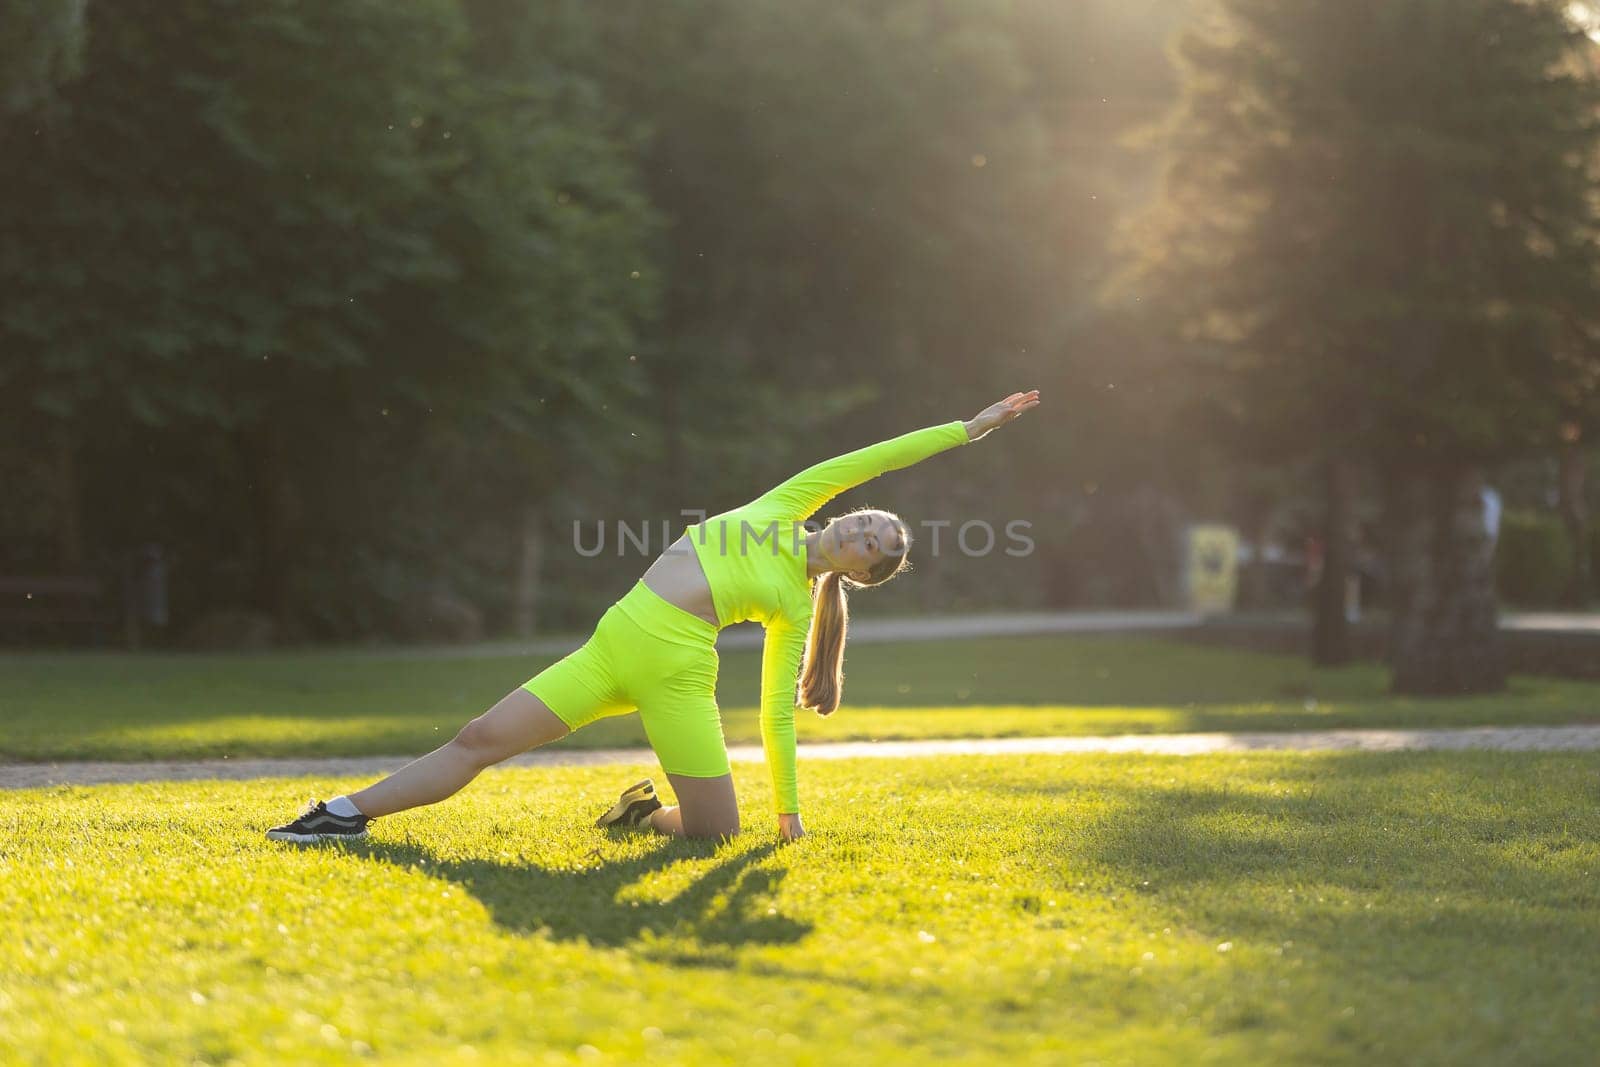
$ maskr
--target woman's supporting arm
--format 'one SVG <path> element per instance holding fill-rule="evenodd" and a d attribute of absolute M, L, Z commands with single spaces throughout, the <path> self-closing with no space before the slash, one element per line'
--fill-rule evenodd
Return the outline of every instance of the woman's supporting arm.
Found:
<path fill-rule="evenodd" d="M 777 618 L 767 624 L 764 640 L 761 673 L 760 727 L 766 760 L 774 792 L 775 812 L 779 814 L 799 813 L 797 779 L 795 718 L 799 667 L 804 653 L 807 630 L 785 619 Z"/>

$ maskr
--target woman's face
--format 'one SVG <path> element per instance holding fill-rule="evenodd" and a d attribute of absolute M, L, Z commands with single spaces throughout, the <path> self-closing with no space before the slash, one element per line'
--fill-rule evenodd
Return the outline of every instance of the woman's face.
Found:
<path fill-rule="evenodd" d="M 904 554 L 905 547 L 899 528 L 888 514 L 880 511 L 862 511 L 843 516 L 830 523 L 823 533 L 824 550 L 834 566 L 860 582 L 870 578 L 868 571 L 887 556 Z"/>

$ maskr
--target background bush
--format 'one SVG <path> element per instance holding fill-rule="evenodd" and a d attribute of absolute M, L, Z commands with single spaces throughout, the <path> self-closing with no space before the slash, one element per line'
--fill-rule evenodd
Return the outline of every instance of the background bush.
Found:
<path fill-rule="evenodd" d="M 1573 554 L 1569 538 L 1558 516 L 1550 513 L 1526 510 L 1508 510 L 1503 514 L 1496 552 L 1496 576 L 1498 593 L 1503 600 L 1514 606 L 1555 606 L 1561 604 L 1571 573 Z"/>

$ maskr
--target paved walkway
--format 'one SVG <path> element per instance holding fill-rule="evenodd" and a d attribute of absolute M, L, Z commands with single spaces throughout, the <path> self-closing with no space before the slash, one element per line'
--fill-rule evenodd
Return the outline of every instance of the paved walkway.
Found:
<path fill-rule="evenodd" d="M 1252 624 L 1304 628 L 1310 620 L 1303 612 L 1267 612 L 1211 617 L 1188 611 L 1134 610 L 1029 612 L 881 618 L 857 617 L 850 622 L 851 643 L 898 642 L 1059 633 L 1156 633 L 1194 630 L 1209 624 Z M 522 639 L 494 640 L 466 645 L 416 645 L 363 647 L 343 646 L 272 649 L 262 654 L 405 661 L 432 659 L 466 659 L 562 656 L 578 647 L 588 637 L 587 632 Z M 1501 630 L 1600 638 L 1600 612 L 1501 614 Z M 758 625 L 741 623 L 721 630 L 717 646 L 722 650 L 760 648 L 764 634 Z M 0 649 L 0 663 L 12 658 L 36 661 L 54 656 L 77 657 L 128 654 L 98 650 L 77 650 L 58 652 Z M 145 661 L 167 657 L 191 661 L 199 654 L 192 652 L 150 651 L 137 654 Z"/>
<path fill-rule="evenodd" d="M 1061 633 L 1158 633 L 1196 629 L 1207 623 L 1207 615 L 1185 611 L 1138 610 L 993 613 L 926 617 L 854 618 L 849 626 L 851 643 L 897 642 Z M 389 647 L 360 650 L 338 649 L 329 653 L 383 659 L 477 658 L 564 655 L 579 646 L 588 636 L 571 634 L 524 640 L 492 641 L 473 645 Z M 1502 614 L 1501 627 L 1506 630 L 1600 636 L 1600 613 L 1553 614 Z M 760 648 L 764 634 L 757 624 L 736 624 L 722 630 L 717 641 L 720 650 Z M 1309 618 L 1299 611 L 1222 617 L 1222 621 L 1261 622 L 1287 626 L 1308 626 Z"/>
<path fill-rule="evenodd" d="M 1057 633 L 1133 633 L 1181 630 L 1200 626 L 1205 617 L 1196 613 L 1177 611 L 1110 611 L 1102 612 L 1029 612 L 893 618 L 854 618 L 849 625 L 851 643 L 896 642 Z M 380 659 L 480 658 L 564 655 L 581 645 L 588 635 L 567 634 L 522 640 L 501 640 L 468 645 L 440 645 L 327 650 L 331 654 Z M 761 627 L 750 622 L 726 626 L 718 635 L 718 648 L 723 651 L 761 647 L 764 637 Z"/>
<path fill-rule="evenodd" d="M 970 755 L 1104 753 L 1179 755 L 1252 751 L 1373 751 L 1485 749 L 1511 751 L 1600 751 L 1600 725 L 1442 729 L 1211 733 L 823 743 L 801 745 L 802 760 Z M 54 764 L 0 764 L 0 788 L 15 789 L 67 784 L 83 785 L 119 782 L 234 780 L 291 777 L 376 777 L 404 765 L 412 756 L 346 758 L 167 761 L 141 763 L 77 762 Z M 517 756 L 499 766 L 652 765 L 656 759 L 649 749 L 582 749 L 555 747 Z M 764 758 L 759 745 L 730 746 L 730 758 L 736 762 L 759 762 Z"/>

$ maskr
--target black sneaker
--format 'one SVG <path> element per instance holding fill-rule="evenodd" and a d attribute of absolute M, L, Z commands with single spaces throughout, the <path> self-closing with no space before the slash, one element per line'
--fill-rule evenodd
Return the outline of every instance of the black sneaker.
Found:
<path fill-rule="evenodd" d="M 596 821 L 595 825 L 600 828 L 621 827 L 638 827 L 646 825 L 649 816 L 664 806 L 655 794 L 653 780 L 647 779 L 624 791 L 616 804 Z"/>
<path fill-rule="evenodd" d="M 266 831 L 268 839 L 301 843 L 313 843 L 332 840 L 350 841 L 363 840 L 368 837 L 367 825 L 370 820 L 364 815 L 349 817 L 336 815 L 328 811 L 324 802 L 312 800 L 293 822 Z"/>

